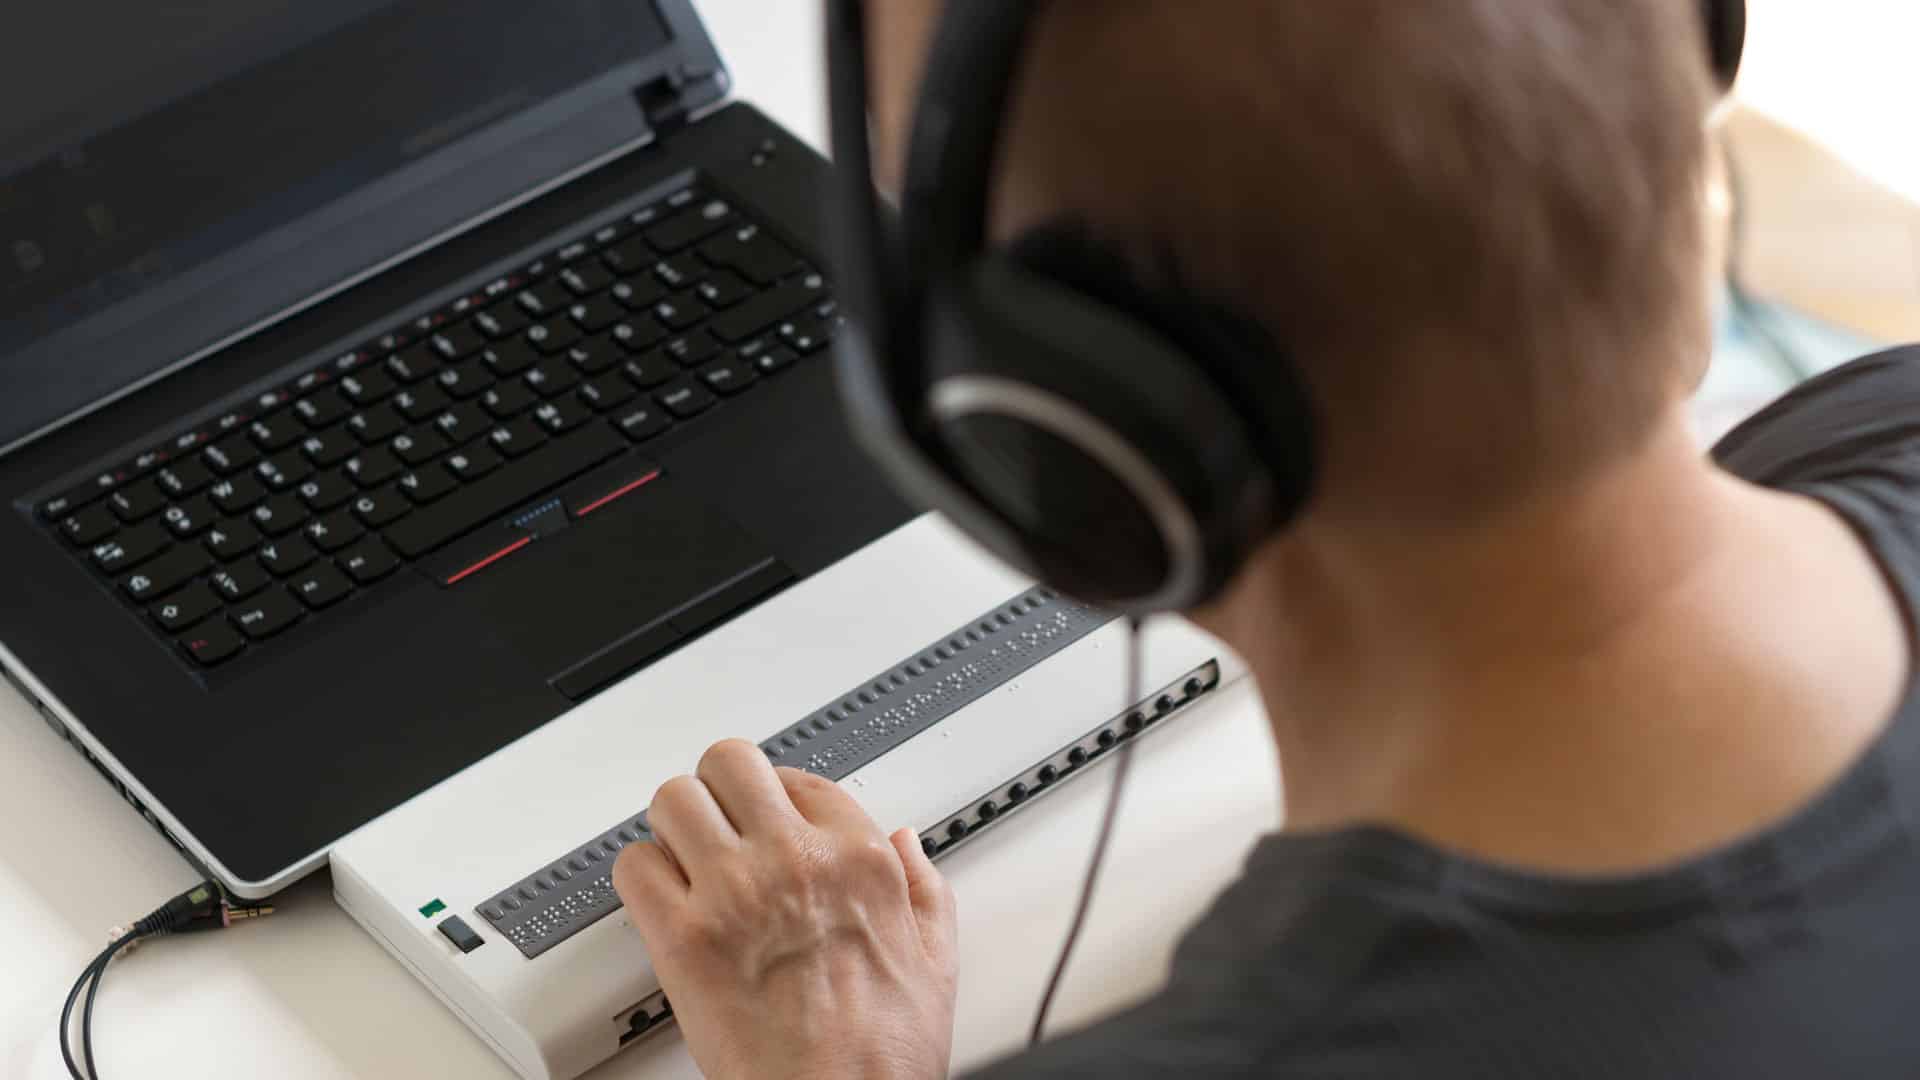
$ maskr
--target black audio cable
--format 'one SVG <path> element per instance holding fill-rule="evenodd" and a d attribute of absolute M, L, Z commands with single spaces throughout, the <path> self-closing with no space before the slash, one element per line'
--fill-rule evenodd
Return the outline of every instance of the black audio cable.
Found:
<path fill-rule="evenodd" d="M 140 920 L 126 926 L 113 928 L 113 940 L 83 971 L 68 995 L 62 1010 L 58 1035 L 64 1062 L 72 1080 L 98 1080 L 99 1074 L 94 1062 L 91 1033 L 93 1008 L 101 979 L 110 961 L 146 939 L 169 935 L 223 929 L 239 921 L 270 915 L 274 910 L 271 905 L 231 904 L 217 884 L 208 880 L 179 895 Z M 85 994 L 80 1023 L 81 1060 L 86 1064 L 84 1074 L 74 1055 L 71 1033 L 72 1013 L 84 990 Z"/>
<path fill-rule="evenodd" d="M 1029 1048 L 1042 1040 L 1047 1017 L 1090 909 L 1091 901 L 1108 848 L 1131 763 L 1133 739 L 1120 742 L 1106 804 L 1072 919 L 1038 1006 L 1029 1035 Z M 1137 616 L 1129 618 L 1124 702 L 1130 707 L 1137 707 L 1142 696 L 1141 619 Z"/>

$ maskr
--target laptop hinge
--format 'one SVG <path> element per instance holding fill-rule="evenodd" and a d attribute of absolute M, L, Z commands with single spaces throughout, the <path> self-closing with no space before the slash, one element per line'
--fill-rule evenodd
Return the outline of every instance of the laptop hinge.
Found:
<path fill-rule="evenodd" d="M 693 97 L 689 90 L 706 76 L 674 68 L 635 88 L 635 96 L 656 139 L 663 138 L 686 124 L 690 115 L 689 99 Z"/>

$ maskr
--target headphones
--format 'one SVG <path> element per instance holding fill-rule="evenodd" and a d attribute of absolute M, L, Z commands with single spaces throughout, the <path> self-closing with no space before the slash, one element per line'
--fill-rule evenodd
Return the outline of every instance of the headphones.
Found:
<path fill-rule="evenodd" d="M 1019 57 L 1040 4 L 1027 0 L 948 0 L 932 42 L 914 118 L 897 223 L 884 218 L 871 183 L 864 0 L 827 0 L 830 108 L 842 257 L 839 276 L 853 321 L 836 354 L 841 391 L 855 434 L 905 494 L 936 510 L 1016 568 L 1091 603 L 1132 615 L 1190 608 L 1216 595 L 1262 541 L 1297 516 L 1314 491 L 1316 441 L 1313 408 L 1284 348 L 1255 321 L 1187 290 L 1171 270 L 1150 286 L 1080 226 L 1066 221 L 1031 231 L 1005 252 L 987 250 L 986 221 L 994 165 Z M 1746 0 L 1701 0 L 1714 74 L 1730 90 L 1745 48 Z"/>

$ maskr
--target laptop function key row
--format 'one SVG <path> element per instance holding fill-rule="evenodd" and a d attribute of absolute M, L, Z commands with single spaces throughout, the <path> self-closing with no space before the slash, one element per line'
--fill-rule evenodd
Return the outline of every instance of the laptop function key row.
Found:
<path fill-rule="evenodd" d="M 623 451 L 690 421 L 832 343 L 841 321 L 823 277 L 729 201 L 690 188 L 590 230 L 552 253 L 304 373 L 280 388 L 232 401 L 213 420 L 179 432 L 38 506 L 43 523 L 143 612 L 150 626 L 203 668 L 226 663 L 390 576 L 399 568 Z"/>

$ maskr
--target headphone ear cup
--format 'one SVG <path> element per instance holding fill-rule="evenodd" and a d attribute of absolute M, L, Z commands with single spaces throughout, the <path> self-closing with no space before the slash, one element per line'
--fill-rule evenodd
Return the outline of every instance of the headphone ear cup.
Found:
<path fill-rule="evenodd" d="M 1084 599 L 1130 612 L 1189 607 L 1215 592 L 1272 524 L 1271 479 L 1234 407 L 1174 343 L 1135 317 L 1012 260 L 991 255 L 976 261 L 963 279 L 935 292 L 930 312 L 933 348 L 928 376 L 927 411 L 950 468 L 1022 538 L 1016 562 Z"/>
<path fill-rule="evenodd" d="M 1743 60 L 1747 33 L 1747 0 L 1701 0 L 1712 69 L 1722 93 L 1731 91 L 1738 77 Z"/>

